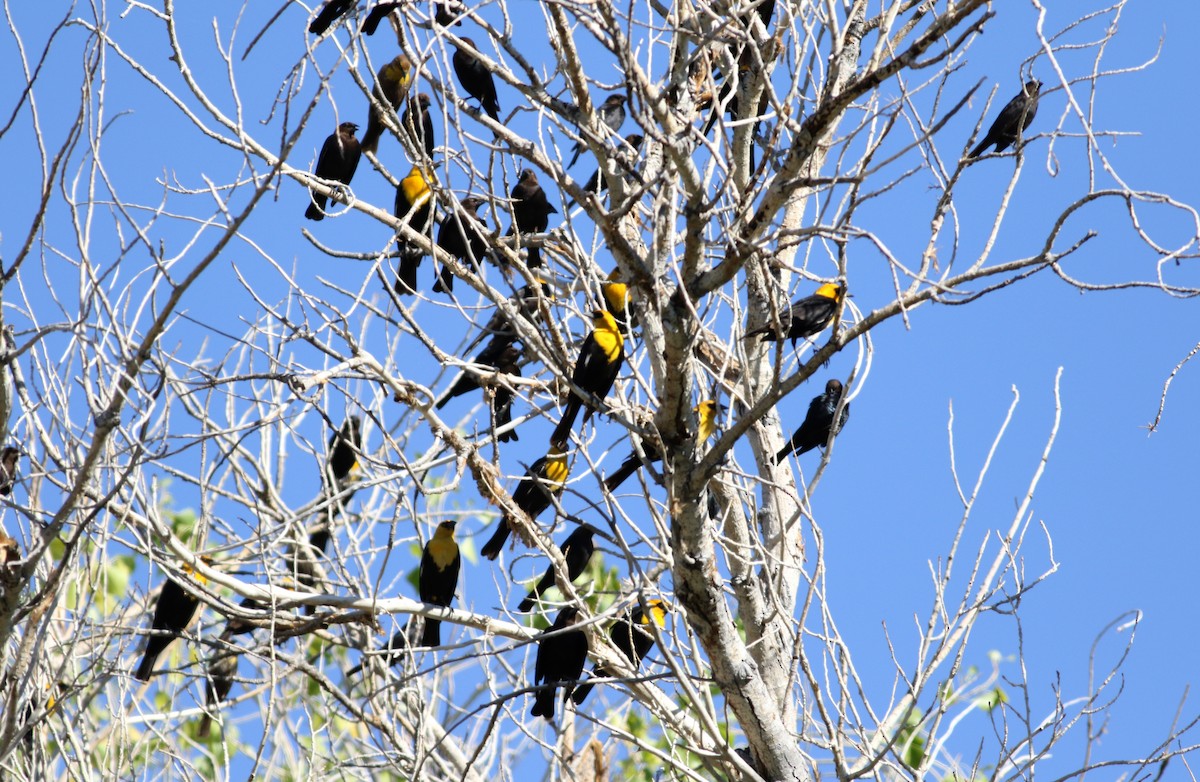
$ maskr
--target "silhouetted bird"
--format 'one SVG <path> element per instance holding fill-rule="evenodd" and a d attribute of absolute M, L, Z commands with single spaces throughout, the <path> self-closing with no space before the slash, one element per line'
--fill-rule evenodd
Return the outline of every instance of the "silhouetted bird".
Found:
<path fill-rule="evenodd" d="M 554 721 L 555 697 L 558 686 L 564 688 L 564 702 L 572 693 L 582 674 L 589 649 L 586 634 L 581 630 L 569 630 L 581 620 L 575 607 L 565 607 L 558 615 L 553 625 L 539 636 L 534 673 L 534 685 L 544 685 L 535 695 L 530 715 L 543 717 L 548 721 Z M 550 635 L 560 631 L 566 631 L 556 635 Z"/>
<path fill-rule="evenodd" d="M 533 520 L 549 507 L 552 496 L 560 495 L 567 479 L 569 471 L 565 449 L 552 444 L 548 453 L 533 463 L 528 469 L 517 488 L 512 494 L 512 502 Z M 481 555 L 490 560 L 495 560 L 498 556 L 512 531 L 509 513 L 504 512 L 497 524 L 497 529 L 481 549 Z"/>
<path fill-rule="evenodd" d="M 576 528 L 563 542 L 559 548 L 566 564 L 568 581 L 574 582 L 584 571 L 594 552 L 594 540 L 595 528 L 585 524 Z M 517 612 L 529 612 L 545 591 L 556 584 L 554 566 L 550 565 L 536 584 L 518 606 Z"/>
<path fill-rule="evenodd" d="M 336 132 L 327 137 L 318 156 L 315 173 L 318 178 L 340 182 L 349 186 L 357 167 L 361 156 L 360 142 L 354 137 L 359 126 L 351 122 L 344 122 L 339 125 Z M 328 198 L 325 194 L 310 190 L 310 202 L 305 213 L 306 218 L 317 221 L 323 220 Z"/>
<path fill-rule="evenodd" d="M 989 146 L 995 145 L 995 152 L 999 153 L 1015 144 L 1021 132 L 1029 126 L 1035 117 L 1042 83 L 1036 80 L 1031 80 L 1025 84 L 1023 88 L 1001 111 L 981 141 L 967 157 L 974 158 L 980 155 Z"/>
<path fill-rule="evenodd" d="M 434 4 L 435 10 L 434 21 L 439 25 L 446 27 L 451 25 L 458 26 L 462 26 L 462 20 L 458 17 L 465 13 L 468 9 L 464 4 L 455 0 L 450 0 L 447 2 L 438 2 Z"/>
<path fill-rule="evenodd" d="M 639 133 L 631 133 L 625 137 L 624 144 L 619 147 L 615 154 L 615 159 L 618 173 L 624 172 L 627 179 L 632 172 L 639 151 L 644 139 L 643 135 Z M 602 171 L 598 168 L 588 179 L 583 188 L 584 192 L 600 194 L 607 191 L 608 187 L 607 178 L 602 176 Z M 574 203 L 573 198 L 568 206 Z"/>
<path fill-rule="evenodd" d="M 426 543 L 420 564 L 418 578 L 419 593 L 422 602 L 447 607 L 451 604 L 458 581 L 461 561 L 459 547 L 454 537 L 456 521 L 443 521 L 437 527 L 432 538 Z M 425 617 L 420 646 L 436 647 L 441 645 L 440 620 Z"/>
<path fill-rule="evenodd" d="M 430 110 L 431 100 L 428 94 L 420 93 L 407 106 L 401 120 L 401 128 L 411 141 L 416 149 L 424 149 L 426 155 L 432 159 L 435 147 L 434 127 Z"/>
<path fill-rule="evenodd" d="M 553 290 L 549 283 L 541 282 L 538 286 L 528 285 L 522 286 L 508 301 L 526 321 L 536 325 L 540 312 L 538 304 L 539 294 L 547 298 L 553 298 Z M 493 341 L 500 339 L 507 339 L 509 344 L 518 339 L 518 332 L 505 313 L 498 308 L 480 332 L 467 347 L 464 352 L 468 352 L 489 336 Z M 503 348 L 498 347 L 497 352 Z"/>
<path fill-rule="evenodd" d="M 832 322 L 844 299 L 847 290 L 840 284 L 825 283 L 821 285 L 814 294 L 794 302 L 782 320 L 786 330 L 781 336 L 772 323 L 746 333 L 746 338 L 762 335 L 764 340 L 775 341 L 790 339 L 794 349 L 798 340 L 807 338 L 821 332 Z"/>
<path fill-rule="evenodd" d="M 185 591 L 183 587 L 168 575 L 161 590 L 154 611 L 151 630 L 155 631 L 148 639 L 141 662 L 134 675 L 138 679 L 144 681 L 148 680 L 161 653 L 191 624 L 199 609 L 200 601 Z M 198 573 L 194 573 L 197 580 L 204 584 L 205 579 Z M 185 565 L 184 572 L 191 573 L 192 569 Z"/>
<path fill-rule="evenodd" d="M 209 662 L 206 669 L 206 711 L 198 727 L 197 734 L 199 738 L 209 737 L 212 718 L 211 713 L 226 699 L 232 687 L 237 672 L 239 655 L 235 651 L 222 648 Z M 228 644 L 230 634 L 228 630 L 220 636 L 220 641 Z"/>
<path fill-rule="evenodd" d="M 798 456 L 812 449 L 824 446 L 829 440 L 831 433 L 835 435 L 840 431 L 847 421 L 850 407 L 848 403 L 843 406 L 835 428 L 834 423 L 835 413 L 844 393 L 843 384 L 838 379 L 832 379 L 827 382 L 824 394 L 814 397 L 811 401 L 804 421 L 792 436 L 788 444 L 776 454 L 775 460 L 776 464 L 794 452 Z"/>
<path fill-rule="evenodd" d="M 19 448 L 12 446 L 5 446 L 0 453 L 0 495 L 9 496 L 17 476 L 19 460 L 21 453 Z"/>
<path fill-rule="evenodd" d="M 440 226 L 436 245 L 469 267 L 477 267 L 485 256 L 488 248 L 487 238 L 481 230 L 470 224 L 467 215 L 472 216 L 486 228 L 486 219 L 477 214 L 479 207 L 486 203 L 486 199 L 478 196 L 470 196 L 460 201 L 461 212 L 453 211 L 445 216 Z M 442 266 L 434 286 L 434 292 L 453 292 L 454 275 L 447 266 Z"/>
<path fill-rule="evenodd" d="M 593 330 L 585 340 L 574 367 L 571 380 L 572 388 L 562 417 L 551 436 L 551 443 L 557 443 L 565 447 L 575 420 L 582 406 L 587 408 L 583 418 L 585 425 L 596 409 L 593 398 L 602 401 L 613 385 L 624 360 L 623 336 L 613 316 L 605 310 L 596 310 L 592 313 Z M 588 398 L 581 396 L 574 387 L 581 388 Z"/>
<path fill-rule="evenodd" d="M 452 60 L 453 67 L 460 83 L 469 96 L 479 101 L 484 111 L 494 120 L 499 121 L 499 106 L 496 86 L 492 74 L 475 55 L 460 47 L 456 47 Z M 462 41 L 478 52 L 478 48 L 471 38 L 463 37 Z"/>
<path fill-rule="evenodd" d="M 362 26 L 362 32 L 367 35 L 373 35 L 376 31 L 380 23 L 393 11 L 404 4 L 401 2 L 381 2 L 375 4 L 372 8 Z"/>
<path fill-rule="evenodd" d="M 394 110 L 399 108 L 412 82 L 412 63 L 406 55 L 400 54 L 380 68 L 377 74 L 373 95 L 374 99 Z M 367 126 L 362 139 L 361 146 L 363 151 L 377 152 L 379 140 L 383 133 L 385 126 L 373 100 L 370 106 Z"/>
<path fill-rule="evenodd" d="M 661 600 L 656 599 L 647 601 L 648 617 L 646 609 L 639 605 L 635 606 L 611 627 L 609 637 L 612 642 L 625 656 L 634 670 L 638 670 L 642 661 L 654 646 L 655 640 L 652 632 L 649 628 L 651 620 L 660 627 L 664 627 L 667 608 L 666 604 Z M 572 698 L 576 705 L 582 704 L 594 686 L 591 682 L 581 684 L 574 692 Z M 611 678 L 614 674 L 603 666 L 595 665 L 592 671 L 591 678 Z"/>
<path fill-rule="evenodd" d="M 319 35 L 324 33 L 335 21 L 354 7 L 356 0 L 328 0 L 310 24 L 308 29 L 309 33 Z"/>
<path fill-rule="evenodd" d="M 425 174 L 418 166 L 414 166 L 409 174 L 402 180 L 397 188 L 394 206 L 394 215 L 405 222 L 418 233 L 427 234 L 433 213 L 433 203 L 432 194 Z M 417 287 L 417 270 L 425 252 L 418 245 L 411 243 L 401 234 L 397 240 L 400 257 L 398 275 L 395 289 L 398 294 L 405 295 L 415 294 Z"/>
<path fill-rule="evenodd" d="M 508 367 L 514 367 L 521 357 L 522 350 L 504 339 L 500 338 L 492 341 L 474 360 L 475 364 L 494 368 L 498 371 L 508 373 Z M 478 377 L 472 372 L 463 371 L 443 397 L 438 400 L 435 407 L 440 410 L 454 398 L 480 388 Z"/>
<path fill-rule="evenodd" d="M 340 491 L 346 483 L 355 479 L 359 469 L 359 456 L 362 446 L 362 437 L 361 433 L 362 421 L 359 416 L 351 415 L 345 420 L 340 429 L 331 436 L 328 445 L 327 469 L 325 479 L 331 491 Z"/>
<path fill-rule="evenodd" d="M 547 197 L 539 183 L 535 172 L 531 169 L 524 169 L 520 174 L 518 180 L 511 193 L 513 213 L 513 223 L 505 235 L 512 235 L 518 230 L 523 234 L 537 234 L 544 233 L 548 230 L 549 215 L 558 211 L 548 202 Z M 530 247 L 528 251 L 528 268 L 541 266 L 540 248 Z"/>
<path fill-rule="evenodd" d="M 607 97 L 598 110 L 598 115 L 602 124 L 612 131 L 619 131 L 626 118 L 625 103 L 628 97 L 623 94 L 614 94 Z M 573 155 L 567 167 L 573 166 L 578 159 L 584 147 L 583 141 L 581 139 L 572 146 Z"/>

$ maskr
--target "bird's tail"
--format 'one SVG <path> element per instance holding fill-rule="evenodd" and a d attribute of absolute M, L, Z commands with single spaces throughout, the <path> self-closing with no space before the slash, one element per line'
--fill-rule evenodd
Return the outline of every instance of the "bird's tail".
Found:
<path fill-rule="evenodd" d="M 555 687 L 550 685 L 546 685 L 534 695 L 534 705 L 530 712 L 531 716 L 536 717 L 540 716 L 544 718 L 548 721 L 553 721 L 554 711 Z"/>
<path fill-rule="evenodd" d="M 994 143 L 994 142 L 986 138 L 978 144 L 967 156 L 969 159 L 973 159 L 979 156 L 986 148 Z"/>
<path fill-rule="evenodd" d="M 157 656 L 147 649 L 143 656 L 138 668 L 134 674 L 135 678 L 141 681 L 148 681 L 153 670 Z"/>
<path fill-rule="evenodd" d="M 324 209 L 327 204 L 326 198 L 317 194 L 313 194 L 309 204 L 305 212 L 305 217 L 310 220 L 316 221 L 320 221 L 324 219 Z"/>
<path fill-rule="evenodd" d="M 429 618 L 425 618 L 424 626 L 421 638 L 421 646 L 433 648 L 441 646 L 441 638 L 440 633 L 441 621 Z"/>
<path fill-rule="evenodd" d="M 433 287 L 433 292 L 452 294 L 454 282 L 454 276 L 448 266 L 442 266 Z"/>
<path fill-rule="evenodd" d="M 489 540 L 485 543 L 480 552 L 482 556 L 493 561 L 497 558 L 508 538 L 511 532 L 508 516 L 505 513 L 500 519 L 497 528 Z"/>
<path fill-rule="evenodd" d="M 532 589 L 517 607 L 517 613 L 523 613 L 528 612 L 533 609 L 539 595 L 537 589 Z"/>
<path fill-rule="evenodd" d="M 412 295 L 416 293 L 417 287 L 417 271 L 421 261 L 420 256 L 404 255 L 400 261 L 395 289 L 396 293 L 400 295 Z"/>
<path fill-rule="evenodd" d="M 606 489 L 610 492 L 615 491 L 620 485 L 637 471 L 642 463 L 635 453 L 626 458 L 624 461 L 613 474 L 605 479 L 604 484 Z"/>
<path fill-rule="evenodd" d="M 550 442 L 565 445 L 568 440 L 581 406 L 579 398 L 572 392 L 560 421 L 551 435 Z"/>
<path fill-rule="evenodd" d="M 581 684 L 574 689 L 571 697 L 575 705 L 579 705 L 584 702 L 595 685 L 589 681 Z"/>

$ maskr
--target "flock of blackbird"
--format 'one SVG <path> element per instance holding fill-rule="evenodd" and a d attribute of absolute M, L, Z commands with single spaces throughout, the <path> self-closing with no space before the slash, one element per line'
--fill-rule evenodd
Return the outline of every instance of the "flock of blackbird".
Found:
<path fill-rule="evenodd" d="M 518 520 L 506 509 L 480 553 L 491 561 L 498 557 L 515 526 L 534 521 L 560 496 L 568 477 L 568 440 L 581 410 L 585 424 L 602 406 L 624 362 L 628 291 L 615 273 L 602 285 L 603 300 L 591 314 L 592 331 L 583 342 L 571 376 L 571 390 L 561 418 L 551 436 L 547 453 L 530 466 L 511 496 L 525 518 Z M 421 92 L 406 102 L 413 80 L 413 63 L 402 53 L 378 70 L 362 142 L 356 140 L 357 124 L 344 121 L 322 146 L 314 173 L 318 179 L 349 185 L 363 150 L 376 151 L 388 125 L 397 125 L 425 155 L 396 188 L 395 215 L 421 234 L 432 230 L 434 199 L 427 180 L 434 143 L 428 96 Z M 531 715 L 553 720 L 557 688 L 579 705 L 594 685 L 580 682 L 589 649 L 577 607 L 561 608 L 549 629 L 540 634 L 534 670 L 535 697 Z M 498 379 L 504 375 L 518 375 L 521 356 L 516 330 L 499 311 L 481 333 L 492 338 L 474 361 L 497 375 L 487 386 L 494 436 L 501 442 L 518 439 L 511 422 L 512 389 Z M 836 321 L 847 291 L 843 283 L 824 283 L 811 295 L 794 303 L 780 321 L 746 333 L 745 337 L 796 343 L 816 336 Z M 417 587 L 423 603 L 449 607 L 457 587 L 461 562 L 453 521 L 443 521 L 423 549 Z M 801 425 L 774 458 L 776 462 L 826 445 L 844 426 L 850 412 L 841 380 L 829 379 L 823 393 L 813 398 Z M 148 680 L 162 651 L 187 628 L 198 612 L 200 601 L 169 576 L 159 595 L 145 652 L 134 676 Z M 635 670 L 650 651 L 669 607 L 660 599 L 641 600 L 610 627 L 609 637 Z M 440 223 L 436 244 L 455 258 L 473 264 L 487 256 L 489 243 L 477 211 L 487 199 L 470 195 Z M 352 494 L 362 447 L 361 420 L 351 416 L 330 440 L 325 480 L 327 491 L 346 502 Z M 1014 145 L 1036 113 L 1041 83 L 1031 79 L 1004 108 L 969 157 L 975 158 L 992 145 L 998 153 Z M 513 220 L 507 235 L 545 233 L 553 208 L 532 170 L 525 169 L 511 193 Z M 475 56 L 471 38 L 461 38 L 467 47 L 456 47 L 452 65 L 464 89 L 492 120 L 499 120 L 500 105 L 492 76 Z M 230 691 L 237 668 L 237 653 L 229 639 L 261 626 L 231 617 L 220 637 L 222 651 L 208 665 L 207 703 L 214 708 Z M 315 584 L 313 558 L 325 553 L 336 511 L 328 511 L 304 543 L 289 553 L 296 582 L 311 589 Z M 439 620 L 421 619 L 417 641 L 405 626 L 380 651 L 382 660 L 392 664 L 404 658 L 412 644 L 430 648 L 442 645 Z M 595 528 L 582 522 L 559 546 L 570 582 L 582 574 L 594 551 Z M 663 459 L 658 446 L 645 439 L 604 483 L 611 492 L 642 466 Z M 422 250 L 401 239 L 397 293 L 415 293 Z M 435 405 L 440 409 L 452 399 L 477 389 L 493 373 L 474 370 L 462 373 Z M 308 28 L 319 35 L 355 6 L 354 0 L 329 0 Z M 612 95 L 598 108 L 601 121 L 615 134 L 626 120 L 625 95 Z M 551 565 L 517 607 L 519 613 L 535 610 L 543 593 L 563 577 Z M 538 299 L 550 291 L 545 285 L 522 288 L 511 301 L 520 314 L 534 321 Z M 708 399 L 697 405 L 700 443 L 715 433 L 719 404 Z M 402 3 L 386 2 L 374 5 L 361 29 L 368 35 Z M 306 218 L 322 220 L 328 203 L 327 195 L 313 188 Z M 462 24 L 455 7 L 440 4 L 434 20 L 440 25 Z M 443 268 L 434 290 L 452 291 L 453 275 Z M 529 269 L 542 265 L 538 247 L 527 247 Z M 623 142 L 635 155 L 643 137 L 632 133 Z M 247 597 L 241 604 L 244 609 L 265 611 L 269 608 Z M 597 193 L 603 188 L 598 172 L 586 188 Z M 606 679 L 614 674 L 598 665 L 592 676 Z M 572 150 L 573 165 L 583 149 L 581 141 Z M 200 731 L 207 735 L 210 718 L 206 715 Z M 199 574 L 185 567 L 185 574 L 202 582 Z"/>

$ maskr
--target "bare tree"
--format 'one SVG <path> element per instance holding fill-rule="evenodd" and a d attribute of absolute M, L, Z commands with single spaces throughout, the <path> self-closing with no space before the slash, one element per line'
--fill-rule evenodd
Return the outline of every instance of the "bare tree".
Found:
<path fill-rule="evenodd" d="M 1126 659 L 1094 657 L 1090 691 L 1041 714 L 1024 671 L 1023 635 L 1015 632 L 1012 665 L 971 645 L 972 630 L 989 614 L 1016 618 L 1028 593 L 1057 569 L 1049 527 L 1035 523 L 1033 500 L 1059 429 L 1060 400 L 1042 452 L 1008 522 L 980 521 L 974 509 L 1018 397 L 976 475 L 960 474 L 950 416 L 951 472 L 961 511 L 948 549 L 930 548 L 930 604 L 916 607 L 918 649 L 893 649 L 893 687 L 880 693 L 862 675 L 829 598 L 818 489 L 826 468 L 838 469 L 835 423 L 871 383 L 875 327 L 931 305 L 965 306 L 1041 273 L 1085 291 L 1149 290 L 1190 298 L 1163 270 L 1196 254 L 1200 217 L 1192 206 L 1130 185 L 1108 156 L 1116 132 L 1093 122 L 1104 82 L 1151 67 L 1108 63 L 1126 0 L 1090 7 L 1056 31 L 1038 0 L 999 85 L 972 67 L 972 45 L 1015 8 L 982 0 L 693 3 L 282 4 L 278 11 L 126 3 L 61 4 L 54 24 L 5 2 L 8 36 L 25 79 L 0 132 L 14 170 L 3 273 L 0 491 L 9 488 L 0 528 L 0 768 L 5 778 L 172 778 L 607 779 L 1028 778 L 1073 733 L 1088 749 L 1064 779 L 1112 766 L 1148 779 L 1191 747 L 1195 715 L 1179 715 L 1160 743 L 1134 759 L 1092 754 Z M 558 704 L 552 729 L 527 715 L 539 641 L 559 605 L 577 606 L 597 686 L 586 705 Z M 571 428 L 565 486 L 533 514 L 518 490 L 573 392 L 600 413 Z M 1117 203 L 1157 271 L 1112 282 L 1074 263 Z M 465 568 L 456 605 L 421 603 L 413 581 L 423 545 L 442 520 L 457 520 Z M 1011 203 L 1030 164 L 1072 173 L 1069 199 L 1045 198 L 1049 228 L 1035 237 L 1012 226 Z M 611 392 L 572 372 L 598 310 L 618 316 L 625 359 Z M 202 610 L 139 682 L 133 675 L 167 579 Z M 967 157 L 1011 94 L 1040 80 L 1040 110 L 1007 150 Z M 346 173 L 316 154 L 351 154 L 334 132 L 341 123 L 383 124 L 380 144 Z M 807 456 L 787 458 L 789 436 L 821 387 L 835 389 Z M 598 550 L 581 579 L 558 544 L 580 523 L 594 526 Z M 986 211 L 958 195 L 982 166 L 1005 174 Z M 478 559 L 473 536 L 508 523 L 514 534 L 495 565 Z M 512 609 L 549 563 L 557 580 L 533 619 Z M 426 617 L 443 621 L 442 649 L 413 651 Z M 788 305 L 815 293 L 820 316 L 808 324 Z M 310 193 L 327 198 L 322 221 L 303 221 Z M 721 404 L 711 438 L 700 416 L 708 400 Z M 1017 229 L 1033 251 L 1011 254 L 1004 235 Z M 373 7 L 387 14 L 373 37 L 360 30 Z M 537 210 L 531 171 L 555 211 Z M 419 260 L 414 293 L 395 282 Z M 449 395 L 460 374 L 483 391 Z M 354 468 L 332 463 L 337 448 L 349 448 Z M 660 626 L 652 600 L 674 609 Z M 971 528 L 993 530 L 971 550 Z M 653 642 L 644 661 L 624 650 Z M 319 12 L 329 29 L 306 32 Z"/>

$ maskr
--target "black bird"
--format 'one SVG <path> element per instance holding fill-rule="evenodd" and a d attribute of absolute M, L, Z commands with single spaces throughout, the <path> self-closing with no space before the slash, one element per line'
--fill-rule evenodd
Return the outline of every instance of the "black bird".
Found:
<path fill-rule="evenodd" d="M 812 295 L 799 300 L 792 304 L 784 321 L 787 331 L 781 336 L 774 326 L 769 324 L 746 333 L 747 338 L 763 334 L 763 339 L 770 341 L 779 341 L 783 339 L 790 339 L 794 349 L 798 340 L 807 338 L 821 332 L 832 322 L 846 295 L 846 287 L 840 284 L 825 283 Z"/>
<path fill-rule="evenodd" d="M 612 131 L 619 131 L 626 118 L 625 103 L 628 97 L 623 94 L 614 94 L 609 96 L 601 105 L 597 111 L 602 124 Z M 583 141 L 581 139 L 572 146 L 573 155 L 567 167 L 573 166 L 578 159 L 584 147 Z"/>
<path fill-rule="evenodd" d="M 425 93 L 420 93 L 407 106 L 401 120 L 401 127 L 403 131 L 409 138 L 416 149 L 423 149 L 428 157 L 432 158 L 435 147 L 434 128 L 433 121 L 430 111 L 431 100 L 429 95 Z"/>
<path fill-rule="evenodd" d="M 594 552 L 594 540 L 595 528 L 585 524 L 578 527 L 565 539 L 560 548 L 563 557 L 566 563 L 568 580 L 572 582 L 582 574 Z M 541 595 L 548 589 L 556 584 L 554 566 L 550 565 L 538 582 L 518 606 L 517 612 L 527 612 L 532 609 Z"/>
<path fill-rule="evenodd" d="M 161 653 L 191 624 L 199 609 L 200 601 L 185 591 L 183 587 L 172 578 L 168 576 L 160 592 L 155 608 L 152 621 L 153 634 L 148 639 L 142 660 L 134 675 L 137 679 L 144 681 L 148 680 Z M 185 565 L 184 573 L 192 573 L 201 584 L 207 581 L 198 573 L 193 573 L 192 569 Z"/>
<path fill-rule="evenodd" d="M 230 617 L 222 634 L 222 638 L 226 638 L 253 632 L 258 627 L 250 622 L 237 617 Z M 265 611 L 268 607 L 254 598 L 246 597 L 239 602 L 239 606 L 244 609 L 259 611 Z"/>
<path fill-rule="evenodd" d="M 615 155 L 618 173 L 624 172 L 628 175 L 633 173 L 633 166 L 644 139 L 643 135 L 639 133 L 631 133 L 624 138 L 625 145 L 618 149 Z M 608 179 L 602 175 L 602 171 L 598 168 L 588 179 L 583 188 L 584 192 L 600 194 L 608 190 Z"/>
<path fill-rule="evenodd" d="M 492 408 L 494 419 L 494 427 L 493 432 L 506 426 L 511 423 L 512 417 L 511 407 L 515 398 L 515 392 L 508 387 L 503 385 L 495 389 L 492 404 Z M 520 377 L 521 373 L 516 359 L 510 365 L 501 364 L 496 368 L 505 374 Z M 497 435 L 498 442 L 506 442 L 520 439 L 515 428 Z"/>
<path fill-rule="evenodd" d="M 496 86 L 492 74 L 477 57 L 461 47 L 456 47 L 452 60 L 453 67 L 460 83 L 469 96 L 479 101 L 484 111 L 495 121 L 499 121 L 499 106 Z M 478 52 L 478 48 L 471 38 L 463 37 L 462 41 Z"/>
<path fill-rule="evenodd" d="M 535 326 L 540 313 L 538 305 L 539 294 L 550 299 L 554 293 L 549 283 L 543 281 L 537 286 L 527 284 L 518 289 L 507 302 L 517 310 L 519 315 Z M 468 352 L 486 337 L 490 337 L 494 340 L 504 338 L 510 343 L 518 339 L 518 332 L 502 310 L 497 309 L 483 328 L 464 352 Z"/>
<path fill-rule="evenodd" d="M 564 448 L 581 407 L 587 407 L 583 420 L 585 424 L 596 410 L 592 397 L 602 400 L 612 387 L 624 361 L 623 337 L 616 321 L 608 310 L 596 310 L 592 313 L 593 330 L 585 340 L 572 372 L 572 387 L 563 415 L 551 436 L 551 442 Z M 582 397 L 573 387 L 579 387 L 589 398 Z"/>
<path fill-rule="evenodd" d="M 405 54 L 400 54 L 381 67 L 377 73 L 373 96 L 374 100 L 391 107 L 393 111 L 399 108 L 413 80 L 413 66 L 411 61 Z M 375 153 L 378 149 L 378 144 L 385 128 L 383 120 L 372 101 L 369 107 L 368 123 L 361 142 L 361 150 Z"/>
<path fill-rule="evenodd" d="M 331 491 L 340 491 L 346 482 L 351 481 L 356 477 L 359 469 L 359 454 L 362 448 L 362 437 L 361 433 L 362 421 L 358 415 L 352 415 L 345 420 L 340 429 L 331 436 L 328 445 L 328 453 L 325 480 Z"/>
<path fill-rule="evenodd" d="M 350 10 L 355 4 L 356 0 L 328 0 L 310 24 L 308 29 L 309 33 L 318 35 L 322 34 L 339 18 Z"/>
<path fill-rule="evenodd" d="M 225 700 L 231 690 L 238 667 L 238 655 L 235 651 L 222 648 L 213 659 L 209 661 L 206 671 L 206 711 L 198 727 L 197 735 L 200 739 L 209 737 L 212 719 L 211 714 L 221 702 Z M 220 637 L 222 647 L 229 642 L 230 633 L 227 629 Z"/>
<path fill-rule="evenodd" d="M 437 245 L 449 254 L 468 266 L 477 266 L 485 256 L 488 248 L 487 238 L 479 229 L 470 224 L 467 215 L 476 218 L 486 229 L 486 220 L 477 214 L 479 208 L 488 200 L 478 196 L 470 196 L 460 201 L 461 212 L 453 211 L 442 220 L 437 237 Z M 433 288 L 434 292 L 452 292 L 453 288 L 454 276 L 448 267 L 443 266 Z"/>
<path fill-rule="evenodd" d="M 539 636 L 534 673 L 534 685 L 544 685 L 535 693 L 531 716 L 541 716 L 552 722 L 554 718 L 556 689 L 561 685 L 564 689 L 564 702 L 572 693 L 582 674 L 589 650 L 586 634 L 581 630 L 568 630 L 581 620 L 575 607 L 565 607 L 558 615 L 553 625 Z M 566 631 L 556 636 L 545 637 L 559 631 Z"/>
<path fill-rule="evenodd" d="M 561 495 L 569 472 L 566 449 L 552 444 L 549 452 L 531 465 L 512 496 L 513 503 L 532 519 L 536 518 L 550 506 L 552 496 Z M 481 555 L 490 560 L 496 559 L 511 533 L 510 515 L 505 511 L 498 522 L 497 529 L 481 549 Z"/>
<path fill-rule="evenodd" d="M 410 173 L 402 180 L 397 188 L 394 206 L 394 215 L 408 224 L 413 230 L 423 234 L 427 234 L 433 215 L 433 197 L 425 174 L 419 167 L 414 165 Z M 400 257 L 398 276 L 395 289 L 398 294 L 405 295 L 415 294 L 417 287 L 417 271 L 424 253 L 418 245 L 411 244 L 401 236 L 397 239 Z"/>
<path fill-rule="evenodd" d="M 444 521 L 439 524 L 432 537 L 425 546 L 420 564 L 418 578 L 419 594 L 422 602 L 448 607 L 452 602 L 458 581 L 461 561 L 459 547 L 454 537 L 456 521 Z M 440 621 L 427 617 L 424 621 L 424 627 L 420 645 L 427 647 L 441 646 Z"/>
<path fill-rule="evenodd" d="M 345 185 L 349 185 L 357 168 L 361 155 L 361 145 L 355 136 L 358 126 L 350 121 L 339 124 L 336 132 L 327 137 L 318 156 L 315 172 L 315 176 L 322 179 L 340 182 Z M 325 194 L 310 191 L 310 202 L 305 213 L 306 218 L 316 221 L 323 220 L 328 198 Z"/>
<path fill-rule="evenodd" d="M 369 36 L 375 33 L 380 23 L 393 11 L 403 5 L 403 2 L 381 2 L 373 6 L 362 26 L 362 32 Z"/>
<path fill-rule="evenodd" d="M 714 400 L 701 401 L 693 410 L 698 414 L 699 442 L 707 441 L 716 430 L 716 419 L 719 412 L 719 404 Z M 614 491 L 644 464 L 635 448 L 626 458 L 614 473 L 605 479 L 604 484 L 607 491 Z M 650 440 L 641 440 L 646 465 L 662 461 L 662 451 Z"/>
<path fill-rule="evenodd" d="M 521 357 L 522 350 L 504 338 L 496 338 L 475 357 L 474 363 L 493 368 L 498 372 L 509 374 Z M 435 405 L 436 409 L 441 409 L 454 398 L 480 388 L 478 376 L 471 372 L 463 371 L 443 397 Z"/>
<path fill-rule="evenodd" d="M 402 661 L 408 650 L 409 646 L 407 634 L 407 625 L 396 631 L 391 637 L 385 646 L 378 650 L 385 653 L 380 656 L 387 665 L 394 665 Z M 361 671 L 364 666 L 366 657 L 363 661 L 344 672 L 347 679 Z"/>
<path fill-rule="evenodd" d="M 815 397 L 811 401 L 805 418 L 800 427 L 795 431 L 787 445 L 776 454 L 775 460 L 776 464 L 794 452 L 798 456 L 812 449 L 823 446 L 828 442 L 831 432 L 835 435 L 840 431 L 848 419 L 850 404 L 844 405 L 835 427 L 834 422 L 835 413 L 844 393 L 843 384 L 838 379 L 832 379 L 827 382 L 824 393 Z"/>
<path fill-rule="evenodd" d="M 652 631 L 648 629 L 652 620 L 660 628 L 664 626 L 667 607 L 662 600 L 655 599 L 647 602 L 649 613 L 639 605 L 635 606 L 611 627 L 609 637 L 612 642 L 626 657 L 634 670 L 639 669 L 641 662 L 654 646 L 655 641 Z M 572 698 L 576 705 L 582 704 L 595 684 L 589 682 L 580 685 L 573 693 Z M 593 666 L 592 678 L 611 678 L 614 674 L 601 665 Z"/>
<path fill-rule="evenodd" d="M 16 479 L 21 452 L 19 448 L 12 446 L 5 446 L 0 453 L 0 495 L 9 496 Z"/>
<path fill-rule="evenodd" d="M 556 208 L 548 202 L 547 196 L 538 181 L 536 173 L 531 169 L 524 169 L 520 174 L 518 180 L 511 193 L 513 213 L 513 223 L 505 235 L 512 235 L 518 230 L 523 234 L 535 234 L 544 233 L 548 230 L 549 215 L 557 212 Z M 542 265 L 539 248 L 531 247 L 528 252 L 528 268 L 534 268 Z"/>
<path fill-rule="evenodd" d="M 448 27 L 453 23 L 454 26 L 462 26 L 462 20 L 458 17 L 465 13 L 468 9 L 464 4 L 455 0 L 449 0 L 446 2 L 438 2 L 434 4 L 435 10 L 434 22 L 443 27 Z"/>
<path fill-rule="evenodd" d="M 1023 88 L 1001 111 L 981 141 L 967 157 L 974 158 L 982 154 L 985 149 L 994 144 L 996 153 L 1002 152 L 1010 146 L 1015 144 L 1020 133 L 1030 125 L 1036 114 L 1042 81 L 1029 80 Z"/>

